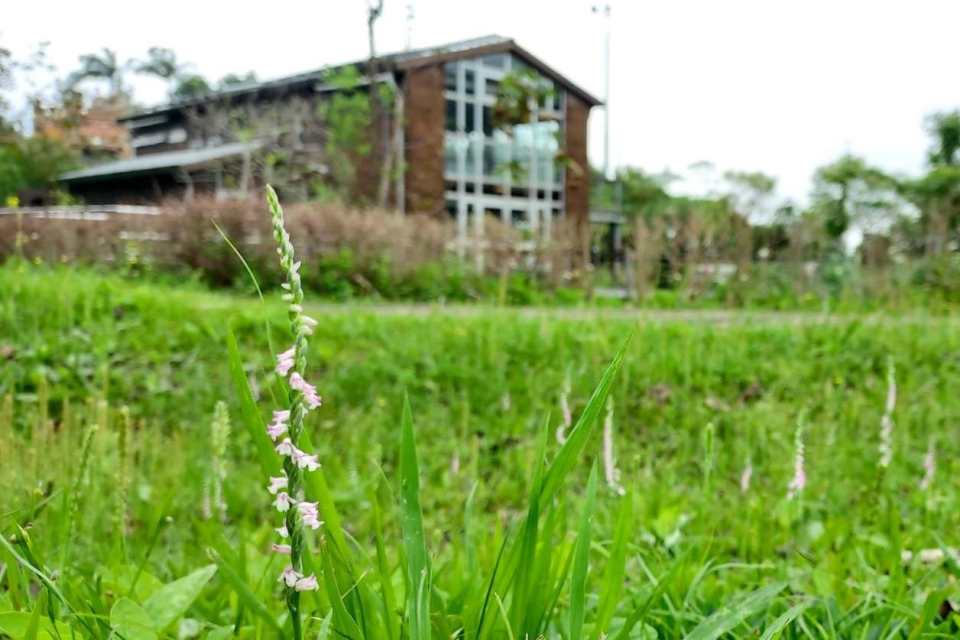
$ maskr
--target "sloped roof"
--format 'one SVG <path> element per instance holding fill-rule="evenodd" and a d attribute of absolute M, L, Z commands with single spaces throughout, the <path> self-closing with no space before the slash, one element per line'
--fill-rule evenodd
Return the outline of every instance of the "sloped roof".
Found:
<path fill-rule="evenodd" d="M 67 182 L 91 181 L 105 178 L 138 174 L 162 173 L 168 170 L 201 166 L 218 160 L 242 155 L 245 151 L 255 148 L 250 143 L 238 142 L 208 148 L 192 149 L 153 154 L 115 161 L 65 173 L 60 176 L 60 180 Z"/>
<path fill-rule="evenodd" d="M 377 63 L 386 69 L 405 70 L 436 63 L 496 53 L 512 52 L 542 73 L 557 82 L 592 106 L 603 104 L 600 100 L 518 45 L 513 39 L 497 35 L 487 36 L 453 42 L 442 45 L 398 52 L 377 56 Z M 220 98 L 240 95 L 316 81 L 326 70 L 353 66 L 364 68 L 368 61 L 363 60 L 331 66 L 266 81 L 243 83 L 136 112 L 121 119 L 127 121 L 148 115 L 163 113 Z"/>

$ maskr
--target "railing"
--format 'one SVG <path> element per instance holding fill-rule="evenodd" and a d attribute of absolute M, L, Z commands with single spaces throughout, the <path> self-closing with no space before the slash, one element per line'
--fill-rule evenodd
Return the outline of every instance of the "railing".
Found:
<path fill-rule="evenodd" d="M 158 215 L 161 211 L 159 207 L 149 206 L 121 205 L 95 205 L 91 206 L 66 206 L 32 207 L 0 208 L 0 216 L 7 215 L 21 215 L 25 217 L 70 220 L 82 220 L 101 221 L 106 220 L 112 215 Z"/>

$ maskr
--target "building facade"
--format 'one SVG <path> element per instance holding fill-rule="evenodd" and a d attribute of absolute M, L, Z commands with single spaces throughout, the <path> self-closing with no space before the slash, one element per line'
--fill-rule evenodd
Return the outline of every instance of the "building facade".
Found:
<path fill-rule="evenodd" d="M 565 215 L 587 224 L 589 204 L 589 170 L 587 162 L 587 117 L 598 100 L 507 38 L 495 36 L 378 57 L 372 70 L 365 61 L 351 65 L 363 80 L 348 88 L 352 91 L 365 90 L 370 77 L 392 89 L 395 103 L 369 126 L 368 153 L 349 160 L 357 201 L 384 202 L 400 210 L 452 215 L 465 233 L 469 225 L 481 230 L 485 217 L 492 216 L 534 234 L 549 234 L 553 221 Z M 70 191 L 92 204 L 145 203 L 171 197 L 223 196 L 259 188 L 264 181 L 279 182 L 281 194 L 292 199 L 309 197 L 310 180 L 337 175 L 337 159 L 331 157 L 322 113 L 344 87 L 325 80 L 332 71 L 328 69 L 265 82 L 237 86 L 123 117 L 135 157 L 67 173 L 62 178 Z M 540 97 L 530 105 L 529 118 L 508 128 L 499 125 L 496 110 L 503 80 L 521 75 L 538 89 Z M 277 156 L 294 177 L 311 176 L 300 181 L 276 176 Z"/>

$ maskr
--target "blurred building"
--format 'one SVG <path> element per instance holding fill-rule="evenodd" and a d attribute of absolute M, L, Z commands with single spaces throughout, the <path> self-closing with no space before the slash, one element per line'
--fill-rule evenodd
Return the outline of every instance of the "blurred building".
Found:
<path fill-rule="evenodd" d="M 598 100 L 510 39 L 492 36 L 435 47 L 401 52 L 331 69 L 316 70 L 271 81 L 246 83 L 121 117 L 134 156 L 66 173 L 62 179 L 72 193 L 93 204 L 140 203 L 205 194 L 216 197 L 259 189 L 268 180 L 288 199 L 306 198 L 328 181 L 349 184 L 351 199 L 363 203 L 383 203 L 401 210 L 451 214 L 463 228 L 492 214 L 510 225 L 549 232 L 550 220 L 565 214 L 585 223 L 589 214 L 589 172 L 587 160 L 587 118 Z M 392 94 L 389 108 L 382 109 L 369 121 L 363 142 L 352 156 L 338 157 L 330 151 L 333 140 L 321 114 L 337 106 L 336 100 L 368 89 L 372 77 L 378 89 L 388 88 Z M 520 76 L 536 86 L 540 96 L 527 105 L 523 120 L 503 128 L 497 109 L 502 81 Z M 337 70 L 356 69 L 355 80 L 345 84 Z"/>

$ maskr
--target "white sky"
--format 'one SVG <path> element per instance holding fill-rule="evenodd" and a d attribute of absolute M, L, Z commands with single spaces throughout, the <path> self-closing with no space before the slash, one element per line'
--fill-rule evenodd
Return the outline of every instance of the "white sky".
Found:
<path fill-rule="evenodd" d="M 908 173 L 921 170 L 928 142 L 921 124 L 926 113 L 960 107 L 960 85 L 957 81 L 959 1 L 950 0 L 612 0 L 611 156 L 613 165 L 631 164 L 654 172 L 668 168 L 681 174 L 692 163 L 707 159 L 720 169 L 760 170 L 778 177 L 780 195 L 805 200 L 813 170 L 849 150 L 890 171 Z M 367 48 L 364 0 L 240 2 L 167 0 L 161 3 L 111 0 L 4 0 L 0 41 L 21 58 L 43 41 L 50 41 L 49 58 L 62 75 L 76 68 L 78 55 L 105 47 L 116 49 L 122 59 L 144 56 L 149 45 L 170 47 L 208 78 L 253 70 L 263 79 L 365 57 Z M 382 53 L 404 48 L 407 4 L 414 5 L 413 46 L 418 47 L 495 33 L 509 37 L 598 96 L 602 96 L 603 20 L 591 12 L 592 0 L 385 0 L 385 13 L 377 28 L 378 48 Z M 166 89 L 161 82 L 129 75 L 139 101 L 160 102 Z M 591 160 L 602 163 L 602 111 L 591 117 Z M 696 192 L 704 186 L 692 177 L 674 190 Z"/>

